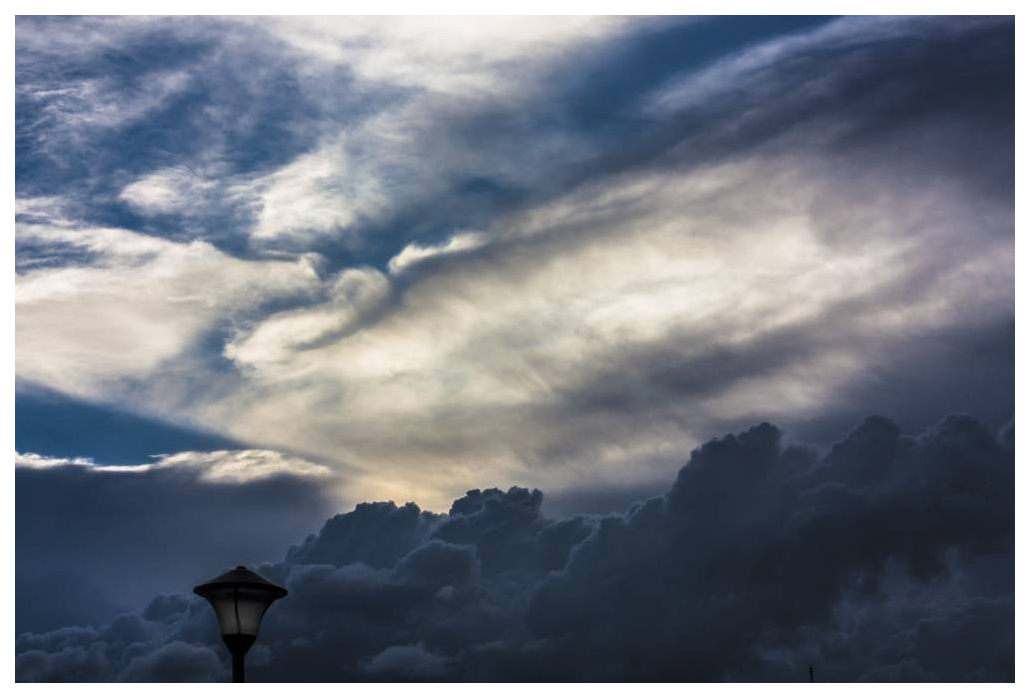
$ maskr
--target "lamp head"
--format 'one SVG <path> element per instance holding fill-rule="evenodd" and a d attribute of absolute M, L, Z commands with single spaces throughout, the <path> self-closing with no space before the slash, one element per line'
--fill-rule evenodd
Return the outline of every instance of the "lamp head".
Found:
<path fill-rule="evenodd" d="M 255 640 L 264 614 L 273 602 L 287 595 L 287 590 L 243 566 L 239 566 L 194 588 L 194 593 L 208 600 L 215 612 L 223 639 L 232 654 L 245 654 Z"/>

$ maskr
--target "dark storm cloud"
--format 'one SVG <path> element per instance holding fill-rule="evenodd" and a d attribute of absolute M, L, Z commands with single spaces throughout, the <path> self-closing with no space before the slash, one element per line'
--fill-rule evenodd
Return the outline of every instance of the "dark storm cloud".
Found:
<path fill-rule="evenodd" d="M 214 648 L 203 646 L 204 638 L 218 632 L 213 617 L 200 599 L 187 603 L 162 604 L 166 597 L 158 597 L 140 614 L 123 614 L 96 628 L 73 627 L 19 636 L 15 669 L 21 681 L 95 681 L 102 675 L 109 681 L 216 681 L 221 679 L 226 667 Z"/>
<path fill-rule="evenodd" d="M 320 534 L 291 549 L 283 562 L 259 568 L 291 591 L 267 616 L 249 671 L 255 680 L 803 680 L 811 663 L 821 680 L 1012 680 L 1014 673 L 1014 456 L 1012 442 L 970 417 L 950 416 L 917 437 L 904 436 L 894 423 L 878 416 L 866 419 L 824 455 L 805 445 L 786 443 L 780 430 L 768 423 L 706 443 L 695 450 L 666 494 L 636 503 L 623 514 L 549 519 L 540 513 L 542 494 L 524 489 L 469 491 L 445 517 L 390 503 L 366 504 L 328 521 Z M 126 615 L 98 628 L 70 628 L 18 638 L 18 680 L 167 678 L 187 664 L 192 670 L 178 678 L 207 679 L 226 672 L 210 612 L 199 599 L 175 595 L 156 597 L 141 615 Z"/>
<path fill-rule="evenodd" d="M 535 633 L 556 638 L 572 634 L 567 648 L 585 662 L 591 656 L 618 673 L 639 678 L 667 676 L 694 679 L 761 677 L 762 653 L 812 641 L 835 625 L 834 610 L 844 594 L 854 594 L 859 605 L 889 601 L 884 579 L 893 566 L 908 585 L 932 584 L 948 573 L 947 555 L 955 555 L 961 571 L 964 558 L 1009 554 L 1012 538 L 1012 462 L 985 428 L 968 418 L 950 417 L 918 440 L 902 438 L 892 422 L 870 417 L 832 450 L 818 467 L 814 454 L 798 447 L 782 447 L 778 430 L 766 424 L 701 447 L 665 498 L 646 501 L 626 517 L 604 519 L 597 534 L 579 548 L 567 569 L 542 583 L 527 614 Z M 982 640 L 1001 652 L 1011 640 L 1010 628 L 996 628 Z M 940 680 L 974 679 L 957 668 Z M 856 679 L 860 674 L 826 674 L 830 680 Z M 801 676 L 806 658 L 796 657 L 795 676 Z M 810 663 L 824 664 L 817 644 Z M 595 610 L 607 603 L 613 610 L 599 615 Z"/>
<path fill-rule="evenodd" d="M 96 471 L 95 466 L 71 464 L 40 468 L 18 467 L 15 473 L 16 512 L 16 630 L 42 631 L 65 625 L 95 623 L 108 620 L 119 612 L 137 608 L 158 593 L 186 588 L 230 560 L 257 562 L 278 559 L 297 537 L 314 528 L 332 508 L 322 482 L 282 474 L 248 482 L 203 481 L 203 470 L 172 466 L 146 472 Z"/>

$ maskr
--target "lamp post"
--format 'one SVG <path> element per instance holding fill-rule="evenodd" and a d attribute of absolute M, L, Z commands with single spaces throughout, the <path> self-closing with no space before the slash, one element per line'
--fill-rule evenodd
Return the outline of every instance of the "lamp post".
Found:
<path fill-rule="evenodd" d="M 233 664 L 233 682 L 244 682 L 244 656 L 255 641 L 261 620 L 270 605 L 287 594 L 286 590 L 243 566 L 238 567 L 195 587 L 194 593 L 208 600 L 215 611 L 223 640 L 232 656 Z"/>

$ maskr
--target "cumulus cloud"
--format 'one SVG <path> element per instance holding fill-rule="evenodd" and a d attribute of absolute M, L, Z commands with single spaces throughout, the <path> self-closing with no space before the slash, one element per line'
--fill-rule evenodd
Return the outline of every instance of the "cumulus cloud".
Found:
<path fill-rule="evenodd" d="M 177 641 L 173 641 L 151 652 L 132 659 L 119 673 L 115 680 L 122 682 L 212 682 L 223 678 L 225 669 L 223 663 L 217 654 L 209 648 L 190 645 Z"/>
<path fill-rule="evenodd" d="M 258 568 L 291 591 L 266 616 L 250 674 L 258 680 L 804 680 L 811 664 L 822 681 L 924 680 L 951 681 L 1013 680 L 1014 672 L 1014 450 L 1007 438 L 968 416 L 949 416 L 918 436 L 907 436 L 887 418 L 869 417 L 826 452 L 792 441 L 768 422 L 706 443 L 694 450 L 666 494 L 636 503 L 621 514 L 550 519 L 541 513 L 542 494 L 524 488 L 471 490 L 444 515 L 425 513 L 413 504 L 369 503 L 333 518 L 279 562 Z M 23 634 L 17 640 L 17 680 L 157 679 L 192 660 L 190 678 L 207 679 L 228 672 L 211 613 L 200 599 L 174 594 L 156 597 L 142 613 L 124 615 L 105 625 Z"/>
<path fill-rule="evenodd" d="M 379 654 L 363 663 L 364 672 L 372 676 L 402 677 L 406 680 L 429 680 L 444 674 L 446 667 L 446 659 L 438 655 L 426 651 L 421 644 L 388 647 Z"/>
<path fill-rule="evenodd" d="M 46 682 L 61 681 L 190 682 L 223 680 L 228 665 L 214 649 L 196 641 L 217 629 L 208 609 L 195 602 L 176 608 L 176 616 L 161 615 L 161 596 L 141 614 L 124 614 L 96 628 L 64 628 L 40 634 L 24 634 L 19 637 L 19 650 L 16 656 L 16 670 L 20 681 Z M 174 629 L 169 623 L 174 618 Z"/>

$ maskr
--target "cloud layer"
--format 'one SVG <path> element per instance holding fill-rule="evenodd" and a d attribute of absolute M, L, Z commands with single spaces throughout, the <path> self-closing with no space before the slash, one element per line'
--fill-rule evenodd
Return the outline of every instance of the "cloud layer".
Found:
<path fill-rule="evenodd" d="M 16 533 L 16 631 L 43 631 L 66 625 L 107 622 L 120 612 L 139 608 L 157 593 L 189 587 L 210 570 L 233 560 L 276 560 L 291 543 L 333 511 L 331 471 L 323 465 L 269 451 L 248 450 L 186 451 L 154 457 L 145 463 L 100 466 L 87 458 L 57 458 L 28 453 L 15 455 Z"/>
<path fill-rule="evenodd" d="M 328 520 L 319 533 L 292 547 L 280 563 L 260 565 L 260 572 L 286 585 L 290 594 L 271 609 L 248 661 L 252 679 L 265 681 L 422 680 L 804 680 L 812 664 L 820 680 L 1012 681 L 1014 674 L 1014 443 L 1011 425 L 997 435 L 973 418 L 952 415 L 917 437 L 906 436 L 887 418 L 869 417 L 825 453 L 787 439 L 768 422 L 697 447 L 664 495 L 636 503 L 619 515 L 582 515 L 555 520 L 541 514 L 541 491 L 520 488 L 471 490 L 442 515 L 423 511 L 414 504 L 366 503 Z M 21 634 L 17 642 L 17 680 L 226 680 L 228 671 L 210 609 L 202 599 L 174 593 L 155 597 L 141 613 L 123 615 L 104 625 Z"/>
<path fill-rule="evenodd" d="M 487 20 L 397 20 L 22 18 L 17 22 L 17 378 L 25 391 L 44 389 L 176 425 L 198 426 L 249 448 L 308 454 L 344 475 L 349 487 L 334 494 L 342 506 L 366 499 L 414 499 L 441 509 L 471 481 L 522 482 L 568 498 L 589 478 L 599 489 L 641 490 L 671 476 L 675 456 L 711 433 L 770 419 L 822 444 L 870 411 L 892 414 L 907 429 L 921 429 L 943 411 L 972 411 L 997 427 L 1012 415 L 1014 296 L 1013 23 L 1005 18 L 677 18 L 528 20 L 516 27 Z"/>

